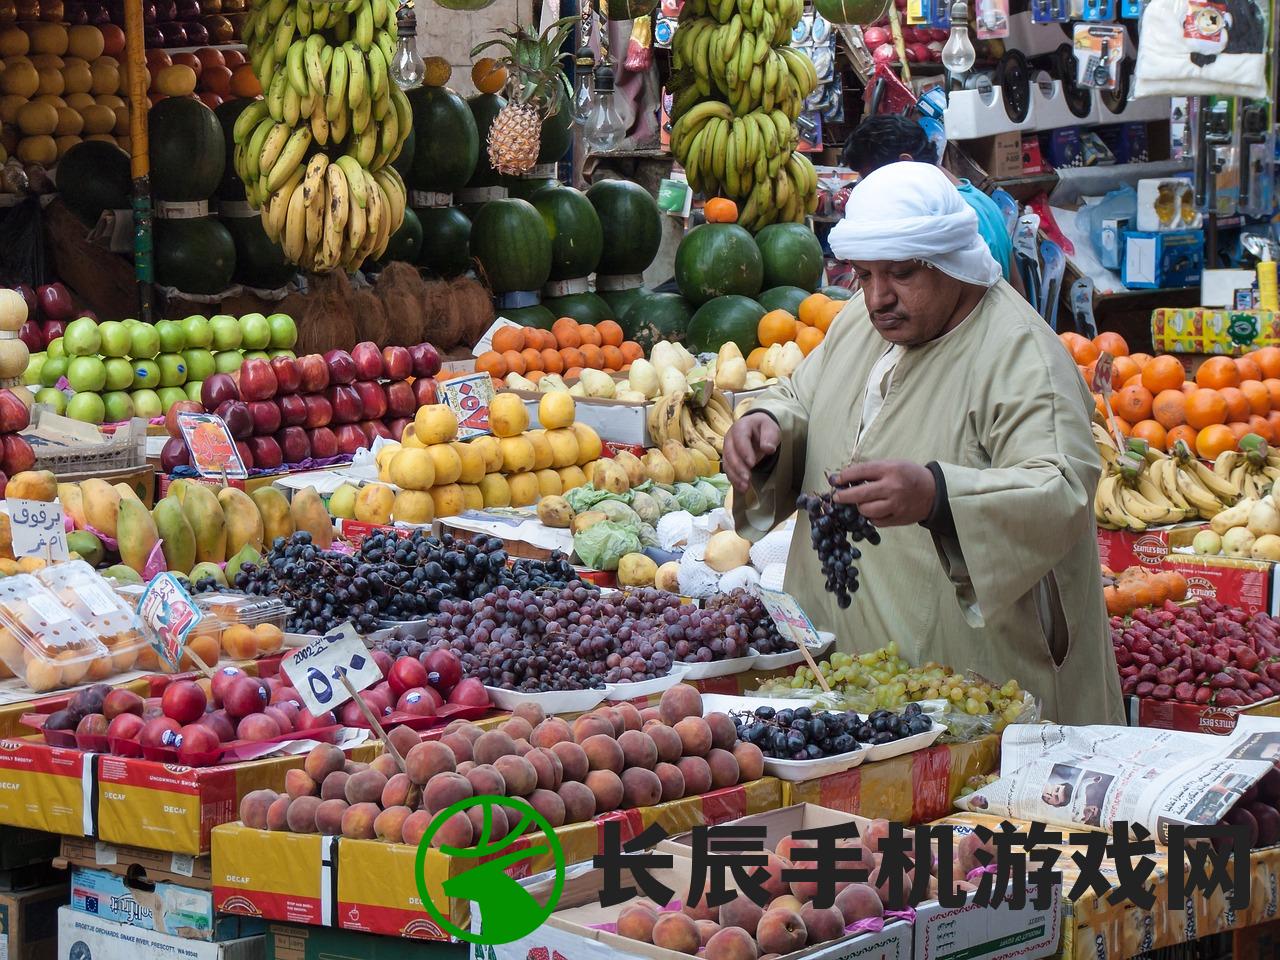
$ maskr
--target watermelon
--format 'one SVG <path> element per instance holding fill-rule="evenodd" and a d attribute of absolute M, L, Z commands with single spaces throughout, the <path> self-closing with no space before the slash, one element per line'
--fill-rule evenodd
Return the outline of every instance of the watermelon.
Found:
<path fill-rule="evenodd" d="M 557 318 L 547 307 L 541 304 L 535 304 L 530 306 L 518 308 L 501 308 L 497 310 L 498 315 L 503 317 L 523 326 L 530 326 L 549 330 Z"/>
<path fill-rule="evenodd" d="M 734 341 L 745 357 L 757 346 L 757 329 L 759 321 L 766 311 L 757 301 L 744 296 L 730 294 L 714 298 L 701 305 L 693 315 L 686 332 L 686 344 L 693 353 L 718 352 L 721 346 L 730 341 Z"/>
<path fill-rule="evenodd" d="M 103 210 L 130 209 L 132 188 L 129 156 L 113 143 L 86 140 L 72 146 L 62 158 L 57 167 L 58 188 L 64 202 L 81 220 L 90 225 L 96 224 Z"/>
<path fill-rule="evenodd" d="M 852 299 L 854 295 L 854 291 L 848 288 L 837 286 L 827 286 L 822 288 L 820 292 L 834 300 L 841 300 L 843 301 Z"/>
<path fill-rule="evenodd" d="M 478 150 L 473 172 L 465 186 L 475 188 L 501 185 L 503 179 L 492 167 L 488 159 L 487 146 L 489 130 L 493 121 L 506 102 L 501 96 L 494 94 L 478 94 L 466 100 L 473 116 L 477 134 Z M 428 137 L 424 131 L 424 140 Z"/>
<path fill-rule="evenodd" d="M 550 275 L 552 260 L 552 245 L 542 218 L 537 209 L 525 200 L 510 198 L 490 201 L 481 207 L 474 218 L 471 234 L 471 252 L 479 262 L 485 282 L 494 294 L 516 291 L 540 291 Z"/>
<path fill-rule="evenodd" d="M 558 78 L 559 89 L 558 104 L 554 113 L 543 120 L 540 130 L 540 146 L 537 163 L 542 164 L 556 162 L 565 156 L 572 144 L 573 124 L 572 93 L 567 77 L 561 72 Z"/>
<path fill-rule="evenodd" d="M 471 221 L 457 207 L 438 207 L 434 208 L 419 208 L 415 211 L 421 225 L 422 239 L 417 264 L 431 274 L 443 277 L 454 277 L 465 273 L 472 265 L 470 250 Z"/>
<path fill-rule="evenodd" d="M 763 266 L 760 251 L 750 233 L 736 224 L 722 223 L 705 223 L 696 227 L 685 236 L 677 249 L 675 263 L 675 279 L 681 293 L 693 304 L 700 305 L 714 298 L 730 294 L 753 298 L 761 289 Z"/>
<path fill-rule="evenodd" d="M 393 261 L 400 261 L 410 263 L 417 263 L 420 255 L 423 242 L 423 232 L 421 222 L 413 209 L 406 208 L 403 221 L 399 229 L 391 235 L 383 255 L 378 261 L 366 261 L 367 265 L 376 268 Z"/>
<path fill-rule="evenodd" d="M 423 86 L 409 91 L 407 95 L 413 110 L 413 128 L 423 134 L 415 140 L 408 184 L 415 190 L 450 193 L 465 187 L 476 171 L 482 142 L 478 132 L 477 121 L 466 101 L 447 88 Z"/>
<path fill-rule="evenodd" d="M 245 217 L 221 217 L 221 222 L 232 238 L 235 254 L 235 268 L 231 279 L 254 289 L 273 290 L 283 286 L 297 274 L 297 267 L 285 259 L 282 249 L 267 236 L 260 215 Z"/>
<path fill-rule="evenodd" d="M 255 101 L 248 98 L 228 99 L 215 108 L 214 113 L 222 127 L 225 149 L 225 161 L 223 175 L 216 192 L 219 199 L 244 201 L 245 197 L 245 185 L 236 172 L 233 160 L 234 147 L 233 130 L 235 122 L 247 107 Z"/>
<path fill-rule="evenodd" d="M 581 323 L 598 323 L 602 321 L 616 319 L 613 309 L 597 293 L 587 292 L 543 299 L 542 304 L 556 317 L 570 317 Z"/>
<path fill-rule="evenodd" d="M 614 179 L 595 182 L 585 194 L 595 208 L 601 223 L 603 234 L 602 254 L 596 271 L 600 275 L 641 275 L 655 259 L 661 243 L 662 219 L 656 201 L 648 191 L 634 182 Z"/>
<path fill-rule="evenodd" d="M 558 187 L 538 191 L 531 202 L 541 216 L 550 239 L 552 263 L 549 279 L 553 281 L 587 277 L 594 271 L 601 256 L 602 244 L 602 227 L 594 207 L 582 192 L 570 187 Z"/>
<path fill-rule="evenodd" d="M 226 144 L 222 127 L 212 110 L 199 100 L 188 97 L 167 97 L 151 107 L 147 117 L 152 190 L 154 198 L 161 201 L 203 201 L 212 197 L 222 181 L 226 163 Z"/>
<path fill-rule="evenodd" d="M 764 290 L 756 297 L 757 301 L 769 311 L 780 309 L 786 311 L 794 316 L 798 315 L 800 303 L 811 294 L 807 291 L 799 287 L 789 286 L 781 286 Z"/>
<path fill-rule="evenodd" d="M 559 181 L 553 178 L 541 177 L 513 177 L 506 180 L 508 196 L 532 201 L 535 195 L 550 187 L 560 186 Z"/>
<path fill-rule="evenodd" d="M 220 221 L 212 217 L 183 219 L 156 219 L 154 226 L 154 261 L 156 282 L 185 293 L 211 295 L 223 292 L 231 284 L 236 265 L 236 249 L 231 233 Z"/>
<path fill-rule="evenodd" d="M 614 317 L 620 321 L 634 304 L 650 295 L 650 291 L 643 287 L 638 286 L 615 290 L 605 290 L 597 288 L 596 293 L 609 304 L 613 311 Z"/>
<path fill-rule="evenodd" d="M 799 223 L 775 223 L 765 227 L 756 234 L 755 240 L 762 257 L 764 287 L 791 286 L 810 291 L 815 291 L 821 281 L 824 263 L 821 245 L 817 238 L 807 226 Z"/>
<path fill-rule="evenodd" d="M 693 308 L 681 295 L 673 293 L 655 293 L 639 299 L 628 310 L 620 321 L 626 339 L 637 341 L 647 356 L 657 342 L 664 341 L 683 342 L 693 314 Z"/>
<path fill-rule="evenodd" d="M 413 127 L 411 126 L 407 137 L 403 143 L 399 154 L 391 165 L 400 175 L 407 185 L 411 178 L 411 173 L 416 151 L 416 135 Z"/>

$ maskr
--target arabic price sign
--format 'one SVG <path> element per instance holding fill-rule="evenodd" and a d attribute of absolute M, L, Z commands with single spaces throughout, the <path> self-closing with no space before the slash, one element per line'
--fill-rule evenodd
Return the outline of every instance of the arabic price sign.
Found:
<path fill-rule="evenodd" d="M 60 501 L 48 502 L 9 498 L 6 502 L 10 519 L 14 557 L 35 557 L 55 561 L 65 560 L 69 557 L 63 509 Z"/>
<path fill-rule="evenodd" d="M 179 413 L 177 418 L 182 437 L 188 448 L 192 464 L 201 475 L 210 477 L 247 478 L 248 474 L 235 442 L 222 418 L 213 413 L 188 411 Z"/>
<path fill-rule="evenodd" d="M 822 642 L 816 630 L 807 616 L 794 598 L 788 593 L 761 588 L 760 593 L 761 599 L 768 612 L 782 634 L 790 637 L 798 644 L 814 647 L 820 646 Z"/>
<path fill-rule="evenodd" d="M 464 440 L 490 433 L 488 414 L 495 393 L 492 380 L 488 373 L 478 373 L 441 382 L 439 386 L 440 401 L 450 407 L 458 421 L 458 440 Z"/>
<path fill-rule="evenodd" d="M 281 666 L 290 683 L 302 698 L 307 709 L 316 716 L 336 709 L 351 698 L 351 693 L 341 679 L 344 673 L 357 692 L 374 685 L 382 679 L 381 671 L 352 624 L 347 622 L 323 636 L 316 638 L 284 660 Z"/>

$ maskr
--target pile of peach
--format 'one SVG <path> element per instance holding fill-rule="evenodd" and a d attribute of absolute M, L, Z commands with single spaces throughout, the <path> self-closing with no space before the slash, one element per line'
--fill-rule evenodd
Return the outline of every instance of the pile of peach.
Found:
<path fill-rule="evenodd" d="M 584 821 L 611 810 L 651 806 L 756 779 L 763 774 L 763 756 L 756 745 L 738 741 L 731 717 L 722 713 L 702 714 L 702 698 L 695 688 L 682 684 L 665 691 L 659 706 L 639 710 L 627 702 L 578 717 L 572 724 L 556 717 L 547 718 L 536 704 L 521 704 L 508 721 L 488 732 L 467 721 L 453 721 L 439 740 L 419 742 L 414 732 L 399 726 L 388 735 L 406 761 L 403 772 L 389 753 L 367 764 L 350 761 L 336 746 L 319 745 L 306 757 L 303 768 L 287 772 L 284 795 L 263 789 L 246 795 L 239 810 L 247 827 L 417 844 L 438 812 L 473 796 L 521 796 L 554 827 Z M 483 811 L 479 806 L 447 818 L 433 834 L 432 843 L 467 849 L 480 835 Z M 517 824 L 506 822 L 503 808 L 493 807 L 492 836 L 504 836 Z"/>

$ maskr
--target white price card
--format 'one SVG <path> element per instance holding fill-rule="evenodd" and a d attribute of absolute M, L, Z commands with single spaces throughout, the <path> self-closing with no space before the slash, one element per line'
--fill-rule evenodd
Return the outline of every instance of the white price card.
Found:
<path fill-rule="evenodd" d="M 36 557 L 47 560 L 58 561 L 69 559 L 63 508 L 59 501 L 47 502 L 31 500 L 8 498 L 6 502 L 10 519 L 14 557 Z"/>
<path fill-rule="evenodd" d="M 822 645 L 822 641 L 807 615 L 791 595 L 784 592 L 761 588 L 760 595 L 763 604 L 778 628 L 780 633 L 793 639 L 796 643 L 811 647 L 818 647 Z"/>
<path fill-rule="evenodd" d="M 351 698 L 351 693 L 341 679 L 344 673 L 357 693 L 381 681 L 381 671 L 352 624 L 348 622 L 297 649 L 281 663 L 281 667 L 291 684 L 298 692 L 308 710 L 316 716 L 336 709 Z"/>

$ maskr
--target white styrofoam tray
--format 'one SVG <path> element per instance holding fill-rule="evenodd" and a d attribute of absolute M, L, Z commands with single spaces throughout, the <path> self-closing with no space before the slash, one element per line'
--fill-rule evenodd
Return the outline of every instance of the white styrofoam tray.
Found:
<path fill-rule="evenodd" d="M 797 647 L 785 652 L 774 654 L 758 654 L 753 665 L 753 669 L 762 670 L 772 670 L 803 662 L 804 658 L 803 654 Z M 819 630 L 818 636 L 821 644 L 809 646 L 809 653 L 816 658 L 825 653 L 835 641 L 835 634 Z"/>
<path fill-rule="evenodd" d="M 597 706 L 605 699 L 606 691 L 604 687 L 584 690 L 564 691 L 552 691 L 541 693 L 532 693 L 508 690 L 496 687 L 485 686 L 492 704 L 500 709 L 512 711 L 517 705 L 528 702 L 538 704 L 547 715 L 584 712 Z"/>
<path fill-rule="evenodd" d="M 666 676 L 635 682 L 618 682 L 606 684 L 605 701 L 627 701 L 659 694 L 687 679 L 687 664 L 675 662 Z"/>
<path fill-rule="evenodd" d="M 758 655 L 753 651 L 749 649 L 749 656 L 709 662 L 683 663 L 685 670 L 683 680 L 700 680 L 725 676 L 751 669 Z"/>

